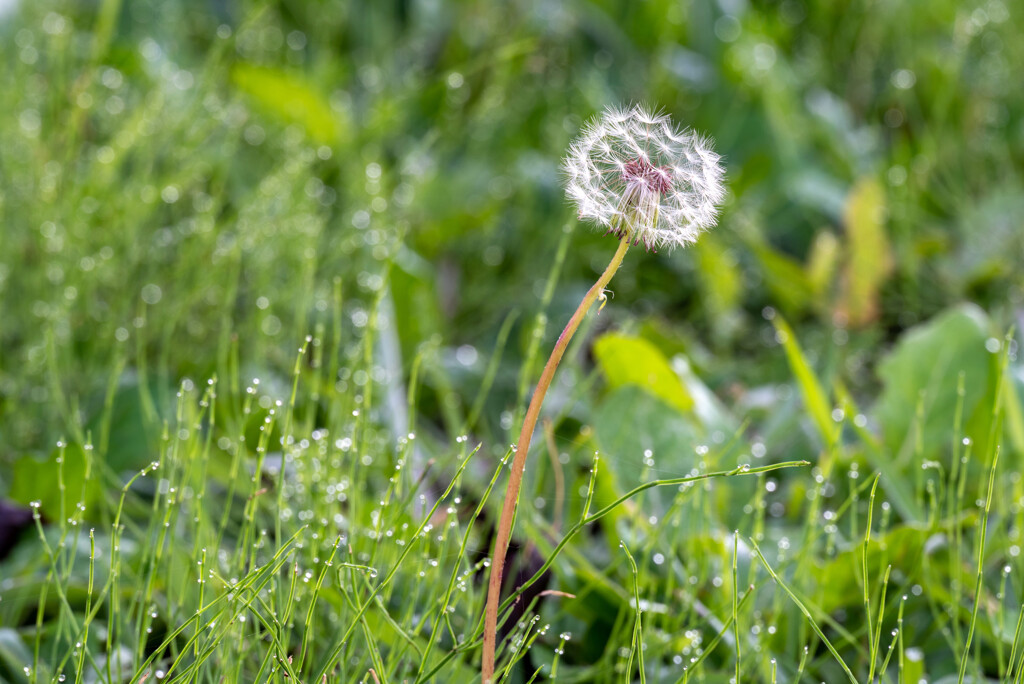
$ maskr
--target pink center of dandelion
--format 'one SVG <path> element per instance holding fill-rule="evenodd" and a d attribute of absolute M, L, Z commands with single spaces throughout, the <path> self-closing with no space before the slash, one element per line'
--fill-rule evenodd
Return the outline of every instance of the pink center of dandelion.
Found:
<path fill-rule="evenodd" d="M 654 166 L 649 160 L 642 158 L 637 158 L 625 164 L 623 168 L 623 179 L 629 186 L 640 186 L 648 191 L 663 194 L 668 192 L 671 188 L 671 169 L 665 166 L 659 167 Z"/>
<path fill-rule="evenodd" d="M 656 221 L 658 196 L 667 193 L 671 190 L 671 169 L 665 166 L 659 167 L 655 166 L 647 159 L 639 157 L 623 165 L 622 178 L 626 186 L 626 190 L 622 199 L 624 207 L 627 211 L 643 214 L 643 219 L 652 222 Z M 622 239 L 632 240 L 635 245 L 642 241 L 650 252 L 654 247 L 650 231 L 636 230 L 628 224 L 618 223 L 608 229 L 607 234 L 613 234 Z M 646 213 L 653 209 L 653 216 Z"/>

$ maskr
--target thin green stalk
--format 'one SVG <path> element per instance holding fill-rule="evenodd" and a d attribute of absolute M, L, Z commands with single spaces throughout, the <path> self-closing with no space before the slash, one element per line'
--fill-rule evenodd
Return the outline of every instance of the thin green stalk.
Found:
<path fill-rule="evenodd" d="M 750 468 L 746 464 L 729 471 L 719 471 L 693 476 L 660 480 L 646 483 L 635 488 L 593 514 L 581 518 L 565 535 L 548 555 L 544 563 L 529 579 L 524 582 L 508 597 L 500 605 L 499 610 L 503 612 L 513 605 L 527 589 L 539 580 L 551 567 L 561 552 L 584 527 L 600 519 L 642 491 L 659 486 L 675 486 L 703 481 L 711 478 L 756 475 L 790 467 L 804 467 L 811 464 L 806 461 L 791 461 Z M 461 645 L 451 650 L 433 667 L 415 680 L 415 684 L 429 681 L 449 662 L 460 654 L 472 651 L 482 643 L 479 638 L 483 631 L 483 620 L 481 619 L 471 636 Z"/>
<path fill-rule="evenodd" d="M 735 617 L 731 617 L 722 628 L 710 642 L 701 650 L 699 655 L 689 665 L 685 667 L 682 675 L 677 679 L 675 684 L 683 684 L 688 677 L 690 672 L 696 669 L 712 652 L 725 636 L 732 627 L 736 626 Z M 753 593 L 755 589 L 755 585 L 751 584 L 739 599 L 737 609 L 742 608 Z"/>
<path fill-rule="evenodd" d="M 1010 566 L 1006 565 L 1003 570 L 1000 583 L 1000 589 L 997 595 L 997 624 L 1000 631 L 1004 628 L 1005 622 L 1005 604 L 1006 586 L 1010 570 Z M 997 638 L 997 655 L 998 671 L 1000 676 L 1004 675 L 1006 671 L 1006 666 L 1004 650 L 1004 640 L 1001 638 Z"/>
<path fill-rule="evenodd" d="M 91 613 L 93 589 L 94 585 L 96 549 L 95 545 L 94 530 L 90 529 L 89 533 L 90 549 L 88 577 L 88 587 L 87 591 L 85 612 L 87 616 L 84 622 L 83 629 L 83 634 L 80 643 L 79 655 L 76 667 L 76 681 L 82 681 L 83 672 L 85 663 L 85 656 L 88 650 L 88 645 L 89 627 L 92 617 Z"/>
<path fill-rule="evenodd" d="M 276 486 L 276 510 L 281 511 L 284 507 L 284 499 L 286 460 L 286 456 L 288 448 L 288 439 L 291 434 L 292 423 L 294 414 L 299 381 L 301 374 L 303 360 L 307 354 L 312 337 L 307 336 L 303 344 L 298 350 L 293 369 L 291 391 L 281 433 L 281 459 Z M 278 542 L 282 540 L 281 515 L 274 516 L 275 534 L 274 539 Z"/>
<path fill-rule="evenodd" d="M 735 684 L 740 684 L 741 642 L 738 614 L 739 603 L 738 592 L 738 568 L 737 564 L 738 552 L 738 530 L 734 530 L 734 541 L 732 565 L 732 581 L 733 585 L 732 598 L 732 621 L 734 630 L 735 652 Z"/>
<path fill-rule="evenodd" d="M 382 684 L 387 684 L 385 667 L 380 655 L 380 650 L 375 641 L 373 632 L 370 628 L 365 615 L 366 610 L 373 599 L 377 597 L 377 592 L 373 592 L 367 601 L 360 603 L 356 590 L 355 569 L 348 567 L 348 571 L 353 589 L 352 593 L 344 592 L 350 603 L 350 607 L 354 608 L 359 616 L 358 621 L 361 626 L 369 655 L 374 668 L 380 678 L 378 681 Z M 343 569 L 338 570 L 339 587 L 344 587 L 342 577 Z"/>
<path fill-rule="evenodd" d="M 118 618 L 120 612 L 120 592 L 121 560 L 120 556 L 121 520 L 127 493 L 137 479 L 146 475 L 147 471 L 153 472 L 160 466 L 154 462 L 131 477 L 122 489 L 111 532 L 110 551 L 111 601 L 108 611 L 108 616 L 106 642 L 106 652 L 112 654 L 115 630 L 120 637 L 121 630 Z M 105 666 L 107 681 L 113 681 L 111 663 L 115 659 L 108 657 Z M 117 658 L 118 664 L 117 681 L 124 681 L 121 660 Z"/>
<path fill-rule="evenodd" d="M 485 403 L 498 372 L 503 350 L 506 344 L 514 323 L 518 317 L 519 312 L 514 310 L 506 316 L 499 331 L 490 360 L 482 378 L 479 389 L 467 417 L 462 434 L 465 434 L 474 429 L 479 418 L 484 408 Z"/>
<path fill-rule="evenodd" d="M 636 614 L 633 631 L 629 658 L 626 669 L 627 677 L 631 677 L 634 652 L 638 662 L 640 684 L 646 684 L 646 679 L 643 655 L 642 622 L 642 614 L 637 565 L 633 557 L 625 543 L 620 541 L 620 546 L 623 550 L 630 565 L 633 584 L 633 592 Z"/>
<path fill-rule="evenodd" d="M 903 632 L 903 605 L 906 599 L 905 595 L 901 598 L 900 611 L 898 618 L 898 644 L 897 648 L 898 664 L 898 684 L 905 684 L 904 676 L 905 672 L 905 648 Z"/>
<path fill-rule="evenodd" d="M 197 582 L 199 586 L 199 595 L 197 613 L 201 614 L 203 610 L 206 577 L 205 579 L 206 555 L 206 549 L 202 549 L 198 569 L 198 577 Z M 197 659 L 199 655 L 198 640 L 193 651 L 193 657 Z M 198 626 L 197 624 L 196 635 L 198 635 Z M 198 673 L 196 680 L 198 682 Z"/>
<path fill-rule="evenodd" d="M 559 636 L 560 641 L 558 646 L 554 651 L 554 655 L 551 666 L 550 679 L 553 680 L 557 679 L 558 663 L 559 665 L 560 658 L 564 653 L 564 646 L 571 636 L 568 632 L 562 632 Z"/>
<path fill-rule="evenodd" d="M 906 596 L 904 595 L 900 601 L 898 612 L 897 628 L 893 632 L 893 639 L 888 649 L 887 654 L 879 670 L 879 680 L 882 680 L 885 676 L 886 671 L 892 655 L 895 650 L 900 638 L 902 631 L 903 612 Z"/>
<path fill-rule="evenodd" d="M 421 664 L 417 676 L 417 681 L 427 666 L 428 658 L 437 640 L 437 636 L 441 623 L 440 617 L 447 614 L 452 595 L 457 582 L 459 567 L 459 563 L 456 563 L 452 570 L 444 597 L 441 602 L 438 612 L 438 618 L 433 621 L 433 626 L 427 644 L 426 650 L 421 659 Z M 466 528 L 459 551 L 458 558 L 465 558 L 470 535 L 475 521 L 479 517 L 502 470 L 504 464 L 512 453 L 506 453 L 501 465 L 497 468 L 478 504 Z"/>
<path fill-rule="evenodd" d="M 157 537 L 151 548 L 151 552 L 148 556 L 148 565 L 141 602 L 138 603 L 138 621 L 136 636 L 138 643 L 144 643 L 148 629 L 151 624 L 151 612 L 149 607 L 152 603 L 157 583 L 157 568 L 162 559 L 170 526 L 170 521 L 176 501 L 174 486 L 181 440 L 175 436 L 165 465 L 160 468 L 166 473 L 167 489 L 166 496 L 161 497 L 159 493 L 154 497 L 153 512 L 153 520 L 156 527 L 151 526 L 147 538 Z M 183 418 L 185 392 L 180 390 L 177 405 L 175 426 L 181 426 Z M 171 441 L 169 429 L 165 421 L 163 440 L 166 443 Z M 156 517 L 160 501 L 165 501 L 162 519 Z M 141 657 L 141 651 L 136 657 Z"/>
<path fill-rule="evenodd" d="M 526 684 L 533 684 L 538 681 L 538 678 L 543 670 L 544 665 L 540 665 L 542 666 L 537 667 L 533 674 Z"/>
<path fill-rule="evenodd" d="M 729 477 L 742 475 L 763 473 L 785 468 L 809 466 L 808 461 L 790 461 L 751 468 L 744 465 L 729 471 L 719 471 L 702 475 L 653 481 L 638 486 L 596 512 L 581 519 L 562 539 L 535 574 L 501 603 L 499 610 L 504 611 L 509 607 L 534 583 L 549 569 L 559 554 L 575 536 L 585 526 L 597 521 L 628 500 L 640 493 L 654 487 L 687 484 L 719 477 Z M 479 625 L 475 631 L 474 636 L 481 632 Z"/>
<path fill-rule="evenodd" d="M 883 580 L 878 612 L 877 623 L 873 637 L 869 634 L 869 639 L 871 639 L 871 658 L 869 666 L 869 684 L 874 681 L 875 664 L 880 643 L 888 585 L 892 567 L 888 565 Z M 885 661 L 888 662 L 888 656 Z"/>
<path fill-rule="evenodd" d="M 338 656 L 346 645 L 358 622 L 372 601 L 390 582 L 401 568 L 403 563 L 416 545 L 415 541 L 423 537 L 424 530 L 441 504 L 449 495 L 473 456 L 479 451 L 481 445 L 477 445 L 463 460 L 451 482 L 424 517 L 421 523 L 405 545 L 402 552 L 388 573 L 379 584 L 375 587 L 354 617 L 350 620 L 348 626 L 332 649 L 323 666 L 312 681 L 318 682 L 326 676 Z"/>
<path fill-rule="evenodd" d="M 949 482 L 947 493 L 947 517 L 954 530 L 953 553 L 949 554 L 951 586 L 953 597 L 951 603 L 956 606 L 961 605 L 962 588 L 960 578 L 962 573 L 961 550 L 959 539 L 961 526 L 957 517 L 960 511 L 960 494 L 961 468 L 966 473 L 968 460 L 960 453 L 963 446 L 963 410 L 965 399 L 965 375 L 963 371 L 958 374 L 957 389 L 957 398 L 955 408 L 953 426 L 952 455 Z M 963 643 L 960 632 L 960 622 L 958 618 L 952 621 L 953 642 L 959 644 Z"/>
<path fill-rule="evenodd" d="M 534 632 L 533 629 L 541 617 L 535 614 L 522 630 L 522 636 L 517 635 L 513 638 L 511 646 L 509 659 L 502 671 L 498 681 L 507 681 L 511 672 L 513 667 L 523 658 L 538 636 L 538 632 Z M 531 602 L 531 610 L 535 603 Z"/>
<path fill-rule="evenodd" d="M 791 599 L 803 615 L 812 628 L 828 649 L 849 679 L 852 684 L 858 684 L 858 681 L 843 659 L 813 618 L 808 610 L 796 595 L 776 573 L 767 561 L 756 542 L 750 539 L 753 548 L 758 558 L 775 581 Z"/>
<path fill-rule="evenodd" d="M 1016 626 L 1007 669 L 1007 679 L 1014 679 L 1014 667 L 1017 653 L 1020 646 L 1022 627 L 1024 624 L 1024 605 L 1020 609 Z"/>
<path fill-rule="evenodd" d="M 804 646 L 802 655 L 798 667 L 795 679 L 795 684 L 800 684 L 806 665 L 809 654 L 809 646 Z"/>
<path fill-rule="evenodd" d="M 337 550 L 341 542 L 341 538 L 338 537 L 333 546 L 329 558 L 322 568 L 313 589 L 306 615 L 303 630 L 303 635 L 299 655 L 295 669 L 301 673 L 308 649 L 309 640 L 313 633 L 313 616 L 319 594 L 322 588 L 328 569 L 332 567 Z"/>
<path fill-rule="evenodd" d="M 869 629 L 869 648 L 870 654 L 868 683 L 873 682 L 875 665 L 877 656 L 876 650 L 877 645 L 870 635 L 870 626 L 872 622 L 867 561 L 868 548 L 870 543 L 875 494 L 880 474 L 876 474 L 870 493 L 866 527 L 862 550 L 862 563 L 863 599 L 865 610 L 865 623 Z M 883 601 L 880 607 L 880 615 L 884 605 L 884 592 Z"/>
<path fill-rule="evenodd" d="M 1000 449 L 997 445 L 989 474 L 988 489 L 984 511 L 981 521 L 979 533 L 979 542 L 974 602 L 964 650 L 961 659 L 958 677 L 958 684 L 963 684 L 976 626 L 983 588 L 985 543 L 990 510 L 994 487 L 995 476 L 1000 453 Z"/>
<path fill-rule="evenodd" d="M 574 226 L 570 224 L 569 228 L 564 231 L 546 281 L 545 288 L 541 296 L 537 313 L 534 320 L 527 349 L 518 379 L 517 386 L 517 411 L 514 417 L 513 425 L 519 425 L 524 417 L 522 405 L 525 401 L 540 349 L 540 345 L 546 331 L 548 320 L 546 312 L 554 295 L 555 289 L 568 249 Z"/>

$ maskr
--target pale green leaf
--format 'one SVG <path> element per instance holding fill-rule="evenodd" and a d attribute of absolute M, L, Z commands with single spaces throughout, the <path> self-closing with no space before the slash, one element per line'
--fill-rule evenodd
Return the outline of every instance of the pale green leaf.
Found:
<path fill-rule="evenodd" d="M 682 412 L 689 412 L 695 403 L 661 351 L 650 342 L 641 338 L 613 333 L 602 335 L 594 344 L 594 354 L 611 387 L 616 388 L 628 385 L 639 386 Z"/>
<path fill-rule="evenodd" d="M 837 427 L 831 417 L 831 406 L 826 393 L 810 365 L 791 328 L 780 315 L 776 315 L 773 320 L 792 372 L 796 379 L 806 407 L 825 445 L 830 447 L 836 442 L 838 435 Z"/>
<path fill-rule="evenodd" d="M 852 325 L 862 325 L 874 319 L 877 313 L 879 290 L 893 268 L 890 246 L 884 223 L 885 207 L 885 197 L 883 188 L 876 180 L 866 178 L 859 181 L 849 193 L 844 210 L 844 220 L 847 237 L 848 258 L 844 275 L 844 290 L 841 308 Z"/>
<path fill-rule="evenodd" d="M 267 110 L 285 122 L 301 125 L 310 137 L 323 144 L 336 143 L 342 132 L 338 114 L 332 109 L 325 96 L 299 76 L 281 70 L 244 63 L 239 63 L 232 69 L 232 79 L 236 86 L 249 95 Z"/>

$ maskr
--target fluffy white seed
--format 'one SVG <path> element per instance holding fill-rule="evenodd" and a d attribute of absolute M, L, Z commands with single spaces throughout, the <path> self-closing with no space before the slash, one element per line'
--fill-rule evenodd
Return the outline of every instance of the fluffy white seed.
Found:
<path fill-rule="evenodd" d="M 644 244 L 649 249 L 672 248 L 693 243 L 703 231 L 714 226 L 725 190 L 723 182 L 724 170 L 709 140 L 688 129 L 677 128 L 668 116 L 637 105 L 626 108 L 609 108 L 585 126 L 563 162 L 567 197 L 577 206 L 580 218 L 594 223 L 621 238 Z"/>

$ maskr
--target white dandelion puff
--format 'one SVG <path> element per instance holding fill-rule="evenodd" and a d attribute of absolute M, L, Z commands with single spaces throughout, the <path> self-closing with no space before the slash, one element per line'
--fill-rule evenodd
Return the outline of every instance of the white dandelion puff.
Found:
<path fill-rule="evenodd" d="M 720 160 L 706 140 L 688 130 L 677 129 L 668 117 L 636 105 L 627 109 L 609 109 L 585 127 L 580 137 L 574 142 L 564 163 L 567 196 L 577 205 L 581 218 L 592 220 L 621 238 L 608 266 L 589 290 L 557 340 L 533 393 L 514 452 L 514 458 L 493 545 L 484 622 L 480 681 L 491 682 L 495 671 L 498 614 L 504 567 L 530 444 L 544 400 L 559 363 L 583 319 L 596 301 L 605 299 L 605 289 L 622 263 L 631 243 L 643 242 L 648 249 L 681 246 L 694 242 L 702 230 L 713 227 L 724 192 Z"/>
<path fill-rule="evenodd" d="M 608 233 L 655 250 L 691 244 L 717 221 L 718 207 L 724 196 L 724 170 L 708 139 L 688 129 L 677 128 L 668 116 L 637 105 L 626 108 L 610 108 L 587 124 L 572 145 L 563 163 L 568 198 L 576 205 L 580 217 L 607 229 Z"/>

